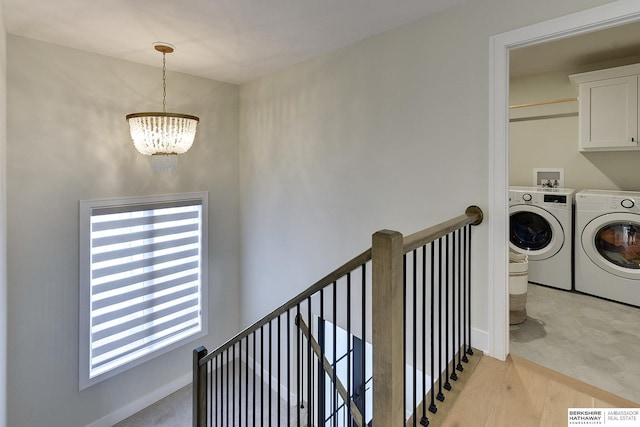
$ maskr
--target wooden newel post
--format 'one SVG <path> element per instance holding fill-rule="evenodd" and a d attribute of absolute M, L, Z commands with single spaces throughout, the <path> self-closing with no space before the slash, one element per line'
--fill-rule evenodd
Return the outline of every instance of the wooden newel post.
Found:
<path fill-rule="evenodd" d="M 372 240 L 372 320 L 373 362 L 373 423 L 377 426 L 394 426 L 405 425 L 403 401 L 404 397 L 403 358 L 404 340 L 403 321 L 403 235 L 397 231 L 383 230 L 374 234 Z"/>
<path fill-rule="evenodd" d="M 206 393 L 207 383 L 206 385 L 207 374 L 206 363 L 204 367 L 200 367 L 200 360 L 208 354 L 206 347 L 201 346 L 193 350 L 193 380 L 192 384 L 193 398 L 192 397 L 193 408 L 192 423 L 193 427 L 206 427 L 206 421 L 207 411 L 206 406 Z"/>

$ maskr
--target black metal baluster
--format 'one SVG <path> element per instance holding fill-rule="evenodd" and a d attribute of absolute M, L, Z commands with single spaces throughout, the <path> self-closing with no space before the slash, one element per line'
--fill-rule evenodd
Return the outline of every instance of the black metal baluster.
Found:
<path fill-rule="evenodd" d="M 337 332 L 337 325 L 336 325 L 338 317 L 337 314 L 337 282 L 333 281 L 333 298 L 332 302 L 333 306 L 332 308 L 333 316 L 333 362 L 333 380 L 332 407 L 332 411 L 335 415 L 333 419 L 334 427 L 338 427 L 338 414 L 336 413 L 338 406 L 337 378 Z"/>
<path fill-rule="evenodd" d="M 281 394 L 280 390 L 281 386 L 281 314 L 277 318 L 277 357 L 276 361 L 277 365 L 277 401 L 277 418 L 279 425 L 281 422 L 281 406 L 280 402 L 281 398 Z"/>
<path fill-rule="evenodd" d="M 238 341 L 238 358 L 237 362 L 234 357 L 234 367 L 237 363 L 238 375 L 238 410 L 237 408 L 238 416 L 238 421 L 237 426 L 242 426 L 242 342 L 243 338 Z"/>
<path fill-rule="evenodd" d="M 290 324 L 291 326 L 290 316 L 291 310 L 287 310 L 287 315 L 286 327 L 287 333 L 286 337 L 287 345 L 287 365 L 286 363 L 287 371 L 286 379 L 287 385 L 287 423 L 287 427 L 291 427 L 291 404 L 290 400 L 291 392 L 291 356 L 290 358 L 291 350 L 291 341 L 290 337 L 291 333 Z"/>
<path fill-rule="evenodd" d="M 442 264 L 443 260 L 442 251 L 442 240 L 441 237 L 438 241 L 438 375 L 439 391 L 436 398 L 440 401 L 444 401 L 445 397 L 442 391 L 443 382 L 442 377 L 443 370 L 442 367 Z"/>
<path fill-rule="evenodd" d="M 301 374 L 302 364 L 301 349 L 300 336 L 301 332 L 300 327 L 298 321 L 300 318 L 300 306 L 299 304 L 295 307 L 297 308 L 296 321 L 297 328 L 296 329 L 296 337 L 297 355 L 296 359 L 297 371 L 296 373 L 297 377 L 296 381 L 297 383 L 297 397 L 298 401 L 296 407 L 297 405 L 297 425 L 300 426 L 301 424 L 301 412 L 300 410 L 303 405 L 301 395 Z"/>
<path fill-rule="evenodd" d="M 413 399 L 412 412 L 417 408 L 417 250 L 413 250 L 413 255 L 413 325 L 413 345 L 412 343 L 413 351 Z M 414 427 L 417 427 L 417 417 L 413 416 L 413 423 Z"/>
<path fill-rule="evenodd" d="M 214 408 L 215 402 L 215 398 L 217 390 L 216 384 L 214 382 L 214 376 L 213 361 L 216 359 L 210 359 L 207 365 L 208 386 L 207 395 L 207 423 L 212 426 L 215 412 Z"/>
<path fill-rule="evenodd" d="M 218 405 L 219 391 L 221 390 L 219 386 L 218 375 L 218 355 L 213 358 L 214 363 L 215 377 L 214 403 L 214 410 L 215 416 L 216 426 L 218 425 L 217 423 L 218 415 L 221 411 L 219 409 Z"/>
<path fill-rule="evenodd" d="M 312 353 L 311 343 L 312 331 L 312 326 L 313 322 L 312 317 L 312 301 L 311 297 L 308 297 L 308 321 L 309 337 L 307 340 L 307 390 L 308 388 L 307 397 L 307 422 L 309 426 L 312 424 L 313 408 L 313 392 L 311 380 L 313 376 Z"/>
<path fill-rule="evenodd" d="M 468 227 L 464 227 L 463 232 L 463 255 L 465 262 L 464 272 L 463 297 L 463 320 L 464 324 L 463 329 L 464 333 L 463 354 L 462 362 L 468 363 L 467 351 L 468 339 L 469 332 L 467 328 L 468 323 L 467 321 L 468 315 L 467 294 L 468 296 L 467 281 L 467 231 Z"/>
<path fill-rule="evenodd" d="M 235 392 L 236 386 L 235 381 L 235 375 L 236 371 L 235 366 L 235 349 L 236 345 L 234 344 L 231 348 L 231 354 L 232 356 L 231 361 L 232 365 L 231 386 L 231 398 L 232 402 L 231 419 L 235 426 L 236 425 L 234 421 L 235 419 L 235 413 L 236 405 Z"/>
<path fill-rule="evenodd" d="M 451 318 L 452 322 L 451 330 L 452 336 L 451 345 L 452 353 L 452 363 L 451 361 L 452 370 L 450 378 L 455 381 L 459 380 L 455 369 L 456 347 L 456 264 L 457 262 L 456 253 L 455 230 L 452 234 L 451 244 L 452 242 L 451 258 L 452 256 L 451 271 L 452 282 L 451 285 L 452 295 L 451 302 L 452 314 Z"/>
<path fill-rule="evenodd" d="M 463 310 L 462 299 L 462 288 L 464 280 L 463 279 L 461 267 L 463 263 L 463 260 L 461 254 L 462 249 L 461 238 L 462 234 L 461 230 L 457 230 L 458 248 L 458 264 L 457 266 L 458 276 L 458 342 L 457 351 L 458 349 L 458 358 L 457 371 L 463 371 L 464 369 L 462 363 L 462 356 L 464 352 L 463 346 L 462 327 L 462 314 Z"/>
<path fill-rule="evenodd" d="M 272 348 L 272 320 L 270 319 L 268 323 L 268 328 L 269 332 L 268 339 L 268 398 L 268 423 L 269 427 L 272 425 L 272 389 L 273 391 L 272 384 Z"/>
<path fill-rule="evenodd" d="M 422 405 L 422 416 L 420 422 L 421 425 L 426 426 L 430 425 L 426 413 L 427 409 L 426 400 L 427 392 L 426 383 L 427 385 L 426 376 L 426 345 L 427 341 L 426 336 L 426 303 L 427 283 L 426 284 L 427 271 L 426 254 L 427 248 L 425 244 L 422 248 L 422 357 L 422 370 L 423 374 L 422 379 L 422 388 L 421 399 L 425 399 Z"/>
<path fill-rule="evenodd" d="M 449 286 L 450 282 L 449 271 L 449 236 L 448 233 L 445 237 L 445 322 L 444 326 L 445 330 L 445 338 L 444 342 L 445 356 L 445 381 L 444 388 L 447 390 L 451 390 L 451 385 L 449 381 L 449 345 L 448 347 L 449 339 Z"/>
<path fill-rule="evenodd" d="M 225 368 L 223 373 L 225 380 L 226 393 L 225 400 L 225 405 L 226 407 L 225 412 L 225 416 L 226 424 L 229 425 L 229 418 L 230 408 L 231 404 L 229 398 L 229 393 L 231 382 L 229 359 L 230 350 L 228 347 L 224 352 L 226 360 L 224 364 Z"/>
<path fill-rule="evenodd" d="M 430 379 L 431 401 L 429 409 L 432 413 L 437 413 L 437 407 L 435 404 L 435 371 L 434 367 L 435 349 L 435 273 L 435 243 L 431 241 L 430 254 L 431 267 L 430 274 L 430 322 L 431 320 L 430 329 L 430 348 L 431 352 L 430 357 Z"/>
<path fill-rule="evenodd" d="M 352 345 L 351 322 L 351 273 L 349 272 L 346 277 L 347 282 L 346 289 L 346 311 L 347 333 L 347 394 L 348 400 L 346 403 L 348 409 L 353 396 L 352 389 L 351 369 L 352 367 Z M 347 409 L 348 416 L 346 418 L 346 427 L 352 427 L 352 418 L 349 410 Z"/>
<path fill-rule="evenodd" d="M 218 360 L 222 355 L 218 355 L 214 357 L 215 377 L 216 390 L 215 391 L 216 396 L 215 397 L 215 425 L 220 427 L 221 423 L 220 417 L 222 413 L 222 385 L 220 381 L 220 370 L 218 366 Z"/>
<path fill-rule="evenodd" d="M 317 415 L 318 425 L 325 425 L 327 417 L 326 412 L 326 386 L 326 375 L 324 363 L 319 363 L 317 371 L 318 381 Z M 324 310 L 324 294 L 323 290 L 320 290 L 319 295 L 319 308 L 318 331 L 318 338 L 321 354 L 325 355 L 326 347 L 326 320 Z"/>
<path fill-rule="evenodd" d="M 226 376 L 226 382 L 225 380 L 226 388 L 225 410 L 226 418 L 226 425 L 230 427 L 229 418 L 230 410 L 229 393 L 230 385 L 231 381 L 229 373 L 230 368 L 229 365 L 229 350 L 228 348 L 224 351 L 226 358 L 226 370 L 225 368 L 226 373 L 225 378 Z"/>
<path fill-rule="evenodd" d="M 468 319 L 469 325 L 468 323 L 469 335 L 469 346 L 467 352 L 470 356 L 474 354 L 472 349 L 471 336 L 471 225 L 468 225 L 469 230 L 468 237 L 468 251 L 467 249 L 468 257 L 468 272 L 467 276 L 468 280 L 468 308 L 469 314 Z"/>
<path fill-rule="evenodd" d="M 361 377 L 363 380 L 362 399 L 363 417 L 363 423 L 367 425 L 366 412 L 366 343 L 366 264 L 362 264 L 362 276 L 361 280 L 362 290 L 362 363 L 361 369 L 362 373 Z"/>
<path fill-rule="evenodd" d="M 245 364 L 244 362 L 245 368 L 245 401 L 244 399 L 245 405 L 245 425 L 248 427 L 249 425 L 249 378 L 249 336 L 244 338 L 246 343 L 245 356 Z"/>
<path fill-rule="evenodd" d="M 240 390 L 238 394 L 239 398 L 238 406 L 239 410 L 238 412 L 240 417 L 238 421 L 238 426 L 242 426 L 242 365 L 243 367 L 242 358 L 242 343 L 246 341 L 247 347 L 244 354 L 248 354 L 249 350 L 249 339 L 245 337 L 241 339 L 239 343 L 240 345 L 239 351 L 240 353 L 240 358 L 239 362 L 238 369 L 240 369 L 240 377 L 238 383 Z M 249 371 L 246 362 L 244 364 L 244 376 L 245 380 L 244 397 L 244 411 L 245 419 L 248 420 L 247 415 L 247 404 L 249 400 L 247 393 L 247 379 L 249 375 Z"/>
<path fill-rule="evenodd" d="M 252 372 L 253 370 L 252 394 L 253 395 L 252 402 L 252 413 L 253 427 L 257 426 L 256 425 L 256 411 L 257 391 L 256 368 L 256 362 L 257 354 L 256 356 L 257 340 L 257 334 L 255 330 L 252 333 L 253 340 L 252 357 L 253 364 L 252 362 L 253 367 Z"/>
<path fill-rule="evenodd" d="M 261 369 L 260 376 L 260 415 L 261 427 L 264 423 L 264 412 L 265 414 L 264 407 L 264 325 L 260 325 L 260 371 Z"/>
<path fill-rule="evenodd" d="M 224 405 L 224 398 L 223 393 L 224 389 L 223 370 L 223 353 L 220 353 L 216 358 L 216 372 L 219 394 L 219 405 L 217 406 L 217 410 L 219 422 L 219 426 L 223 427 Z M 218 359 L 220 360 L 218 368 Z"/>

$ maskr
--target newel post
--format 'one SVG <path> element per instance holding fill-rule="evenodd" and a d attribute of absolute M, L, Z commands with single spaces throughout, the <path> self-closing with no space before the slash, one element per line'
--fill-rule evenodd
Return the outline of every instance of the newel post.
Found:
<path fill-rule="evenodd" d="M 205 427 L 207 418 L 206 397 L 207 386 L 206 382 L 207 376 L 207 367 L 206 363 L 203 368 L 200 365 L 200 360 L 208 354 L 206 347 L 201 346 L 193 350 L 193 377 L 192 388 L 193 396 L 192 400 L 193 408 L 192 423 L 193 427 Z"/>
<path fill-rule="evenodd" d="M 404 393 L 403 353 L 404 343 L 403 320 L 403 236 L 398 231 L 383 230 L 374 234 L 372 240 L 372 330 L 373 352 L 373 423 L 378 426 L 393 426 L 404 425 L 404 409 L 403 405 Z"/>

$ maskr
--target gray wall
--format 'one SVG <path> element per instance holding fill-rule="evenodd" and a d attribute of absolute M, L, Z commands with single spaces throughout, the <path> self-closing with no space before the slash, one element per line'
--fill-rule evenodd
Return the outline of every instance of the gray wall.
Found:
<path fill-rule="evenodd" d="M 292 296 L 371 244 L 371 233 L 383 228 L 395 229 L 407 234 L 462 213 L 468 204 L 476 204 L 486 210 L 488 202 L 488 164 L 489 36 L 601 4 L 607 1 L 553 0 L 536 1 L 479 0 L 471 1 L 242 86 L 240 149 L 242 232 L 242 321 L 245 325 L 278 305 L 287 296 Z M 489 321 L 487 294 L 487 224 L 475 229 L 476 255 L 473 262 L 474 282 L 473 322 L 476 334 L 475 345 L 486 346 Z"/>
<path fill-rule="evenodd" d="M 6 73 L 7 69 L 6 64 L 6 35 L 4 25 L 3 9 L 0 6 L 0 128 L 0 427 L 6 426 L 6 400 L 7 347 L 7 297 L 6 274 L 6 160 Z"/>
<path fill-rule="evenodd" d="M 7 157 L 8 239 L 8 388 L 8 424 L 12 426 L 83 426 L 105 417 L 101 424 L 110 425 L 108 415 L 132 407 L 127 405 L 159 390 L 170 391 L 181 383 L 190 382 L 191 350 L 202 343 L 210 349 L 236 332 L 239 324 L 238 155 L 238 86 L 170 72 L 167 77 L 168 110 L 198 115 L 201 120 L 195 143 L 191 150 L 179 158 L 177 174 L 153 175 L 150 166 L 150 158 L 137 153 L 131 141 L 125 115 L 132 112 L 160 110 L 162 105 L 162 81 L 159 69 L 8 35 L 8 117 Z M 209 336 L 82 391 L 78 390 L 78 200 L 86 199 L 170 193 L 190 191 L 209 191 Z"/>

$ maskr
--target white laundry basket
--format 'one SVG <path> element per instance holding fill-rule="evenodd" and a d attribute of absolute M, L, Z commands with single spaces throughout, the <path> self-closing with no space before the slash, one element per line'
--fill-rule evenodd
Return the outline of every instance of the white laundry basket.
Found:
<path fill-rule="evenodd" d="M 510 317 L 510 324 L 519 324 L 524 322 L 526 318 L 526 304 L 528 280 L 528 259 L 527 255 L 509 252 L 509 295 Z"/>

